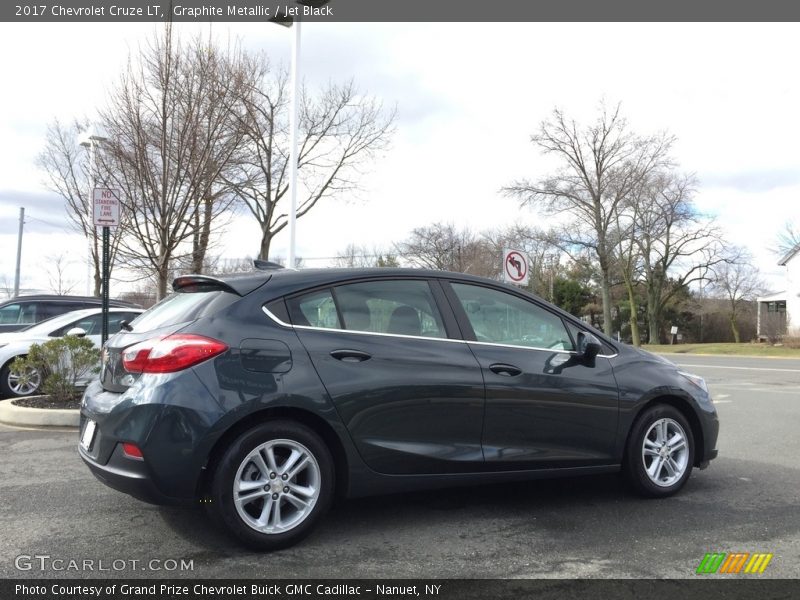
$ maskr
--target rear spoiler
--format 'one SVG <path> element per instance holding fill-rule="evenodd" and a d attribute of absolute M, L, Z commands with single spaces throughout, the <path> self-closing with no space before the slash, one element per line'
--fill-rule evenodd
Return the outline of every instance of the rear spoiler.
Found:
<path fill-rule="evenodd" d="M 177 277 L 173 282 L 172 286 L 174 291 L 224 291 L 236 294 L 241 296 L 241 294 L 229 284 L 221 280 L 214 277 L 202 275 L 188 275 Z"/>

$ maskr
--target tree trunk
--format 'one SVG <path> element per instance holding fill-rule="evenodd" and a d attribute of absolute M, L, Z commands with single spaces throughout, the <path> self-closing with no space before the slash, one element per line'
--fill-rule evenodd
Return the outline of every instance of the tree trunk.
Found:
<path fill-rule="evenodd" d="M 169 274 L 168 268 L 160 268 L 157 273 L 157 301 L 159 301 L 166 297 L 167 293 Z"/>
<path fill-rule="evenodd" d="M 732 331 L 734 338 L 735 343 L 740 343 L 740 334 L 736 317 L 735 313 L 730 314 L 730 322 Z"/>
<path fill-rule="evenodd" d="M 102 278 L 100 268 L 98 264 L 94 264 L 94 277 L 93 275 L 94 282 L 94 297 L 102 297 Z"/>
<path fill-rule="evenodd" d="M 628 298 L 630 309 L 630 320 L 632 343 L 635 347 L 640 347 L 641 343 L 638 325 L 638 307 L 635 296 L 633 287 L 630 281 L 626 279 L 626 286 L 628 294 Z"/>
<path fill-rule="evenodd" d="M 211 197 L 208 197 L 203 200 L 203 214 L 201 219 L 198 211 L 195 218 L 195 231 L 193 236 L 192 273 L 203 274 L 205 258 L 207 251 L 210 238 L 211 221 L 213 214 L 213 201 Z"/>
<path fill-rule="evenodd" d="M 611 314 L 610 274 L 607 269 L 602 269 L 601 293 L 603 313 L 603 330 L 606 335 L 611 336 L 613 335 L 613 326 Z"/>
<path fill-rule="evenodd" d="M 269 260 L 269 254 L 270 246 L 273 234 L 267 229 L 263 229 L 262 232 L 262 236 L 258 258 L 260 260 Z"/>
<path fill-rule="evenodd" d="M 651 313 L 652 314 L 648 314 L 648 322 L 649 340 L 649 344 L 659 344 L 661 340 L 660 339 L 660 333 L 659 320 L 656 315 Z"/>

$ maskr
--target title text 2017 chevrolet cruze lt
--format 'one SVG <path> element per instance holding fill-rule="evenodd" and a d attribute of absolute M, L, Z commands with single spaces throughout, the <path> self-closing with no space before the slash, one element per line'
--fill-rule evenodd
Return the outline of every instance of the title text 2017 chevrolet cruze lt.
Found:
<path fill-rule="evenodd" d="M 114 488 L 153 503 L 202 502 L 227 529 L 252 548 L 275 549 L 294 543 L 310 532 L 337 495 L 350 497 L 427 488 L 623 470 L 633 487 L 643 495 L 663 498 L 680 490 L 694 467 L 704 468 L 717 454 L 718 419 L 704 381 L 655 356 L 604 337 L 570 315 L 532 295 L 494 281 L 452 273 L 403 269 L 265 270 L 233 277 L 184 276 L 174 281 L 175 292 L 110 339 L 104 351 L 100 378 L 85 391 L 81 413 L 80 455 L 99 480 Z"/>

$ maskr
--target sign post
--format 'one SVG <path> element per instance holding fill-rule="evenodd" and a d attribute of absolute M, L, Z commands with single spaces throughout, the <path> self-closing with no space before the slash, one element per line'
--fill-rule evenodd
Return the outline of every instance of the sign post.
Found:
<path fill-rule="evenodd" d="M 503 257 L 503 281 L 521 286 L 527 285 L 529 281 L 529 262 L 528 258 L 522 251 L 510 249 L 505 249 Z"/>
<path fill-rule="evenodd" d="M 102 226 L 102 323 L 101 346 L 105 344 L 108 338 L 109 285 L 109 260 L 110 228 L 119 226 L 120 190 L 101 188 L 93 188 L 93 223 L 95 227 Z"/>

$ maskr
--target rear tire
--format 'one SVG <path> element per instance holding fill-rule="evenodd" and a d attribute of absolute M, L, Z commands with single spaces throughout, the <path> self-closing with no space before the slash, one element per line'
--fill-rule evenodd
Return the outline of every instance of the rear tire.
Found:
<path fill-rule="evenodd" d="M 248 547 L 262 551 L 270 551 L 294 545 L 310 533 L 330 506 L 333 497 L 334 467 L 330 452 L 318 435 L 308 427 L 291 421 L 269 421 L 243 433 L 226 449 L 216 467 L 213 476 L 209 509 L 218 522 Z"/>
<path fill-rule="evenodd" d="M 652 498 L 665 497 L 675 494 L 684 486 L 692 471 L 695 453 L 694 439 L 690 425 L 682 413 L 674 407 L 664 404 L 658 404 L 645 410 L 635 423 L 629 436 L 623 468 L 627 479 L 636 492 L 643 496 Z"/>

